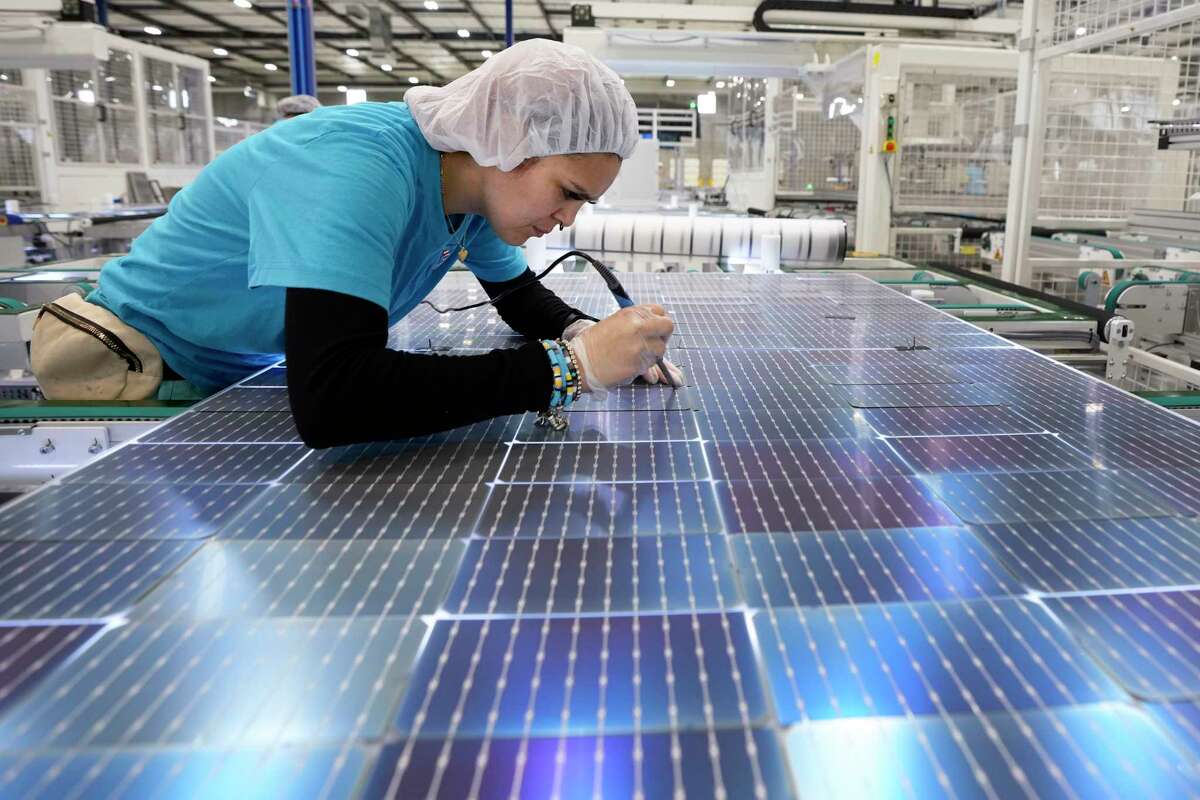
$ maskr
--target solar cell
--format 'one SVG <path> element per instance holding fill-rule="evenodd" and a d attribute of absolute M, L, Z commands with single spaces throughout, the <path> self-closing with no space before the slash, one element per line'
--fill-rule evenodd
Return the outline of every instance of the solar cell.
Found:
<path fill-rule="evenodd" d="M 546 797 L 1187 796 L 1200 792 L 1200 498 L 1200 426 L 857 275 L 831 271 L 781 275 L 623 273 L 632 297 L 669 306 L 679 326 L 667 354 L 688 373 L 683 390 L 637 384 L 577 403 L 565 433 L 541 428 L 525 413 L 409 440 L 308 451 L 299 441 L 287 407 L 286 366 L 274 366 L 40 490 L 0 508 L 0 797 Z M 445 317 L 421 306 L 389 331 L 389 346 L 463 354 L 521 342 L 490 307 Z M 546 279 L 570 304 L 601 316 L 616 307 L 597 275 L 567 272 Z M 470 274 L 453 273 L 431 295 L 440 306 L 484 299 Z"/>

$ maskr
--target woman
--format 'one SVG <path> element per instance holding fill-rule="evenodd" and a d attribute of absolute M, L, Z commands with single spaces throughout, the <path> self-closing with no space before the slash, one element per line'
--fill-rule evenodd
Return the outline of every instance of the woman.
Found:
<path fill-rule="evenodd" d="M 444 88 L 411 88 L 404 103 L 373 103 L 321 108 L 262 132 L 225 152 L 174 198 L 167 213 L 135 241 L 130 253 L 107 264 L 88 302 L 74 296 L 49 306 L 34 329 L 34 372 L 51 399 L 135 399 L 153 396 L 161 379 L 181 377 L 202 391 L 214 391 L 286 356 L 291 407 L 302 439 L 315 447 L 422 434 L 497 416 L 567 405 L 579 392 L 602 391 L 641 376 L 654 381 L 673 323 L 659 306 L 635 306 L 597 323 L 537 283 L 505 296 L 495 306 L 508 325 L 534 341 L 515 349 L 458 357 L 388 351 L 386 331 L 428 295 L 458 256 L 493 297 L 532 278 L 517 244 L 572 222 L 584 202 L 594 202 L 609 186 L 638 139 L 635 106 L 618 77 L 578 48 L 540 39 L 507 49 Z"/>

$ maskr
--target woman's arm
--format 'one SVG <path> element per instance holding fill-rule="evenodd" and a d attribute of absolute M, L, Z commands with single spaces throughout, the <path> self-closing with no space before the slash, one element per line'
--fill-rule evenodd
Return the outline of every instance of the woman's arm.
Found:
<path fill-rule="evenodd" d="M 513 279 L 502 282 L 479 281 L 490 298 L 495 298 L 505 291 L 532 281 L 532 285 L 524 286 L 493 305 L 506 324 L 518 333 L 532 339 L 551 339 L 560 337 L 568 325 L 579 319 L 596 319 L 568 305 L 541 282 L 536 280 L 532 270 L 526 269 L 525 273 Z"/>
<path fill-rule="evenodd" d="M 551 393 L 552 371 L 543 348 L 537 340 L 512 350 L 498 350 L 483 355 L 455 356 L 400 352 L 387 349 L 387 312 L 376 304 L 344 294 L 322 290 L 289 288 L 286 293 L 285 336 L 289 396 L 298 431 L 306 444 L 318 448 L 369 441 L 409 437 L 444 430 L 498 416 L 546 409 Z M 559 336 L 561 328 L 544 338 Z"/>

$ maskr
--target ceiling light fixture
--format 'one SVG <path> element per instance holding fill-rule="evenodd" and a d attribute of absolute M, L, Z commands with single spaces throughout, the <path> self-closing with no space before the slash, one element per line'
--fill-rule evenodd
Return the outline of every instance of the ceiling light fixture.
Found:
<path fill-rule="evenodd" d="M 469 38 L 471 34 L 469 30 L 463 28 L 457 29 L 457 35 L 461 38 Z"/>
<path fill-rule="evenodd" d="M 228 56 L 228 51 L 224 48 L 216 47 L 212 49 L 213 55 L 221 57 Z"/>
<path fill-rule="evenodd" d="M 143 29 L 146 34 L 154 36 L 162 36 L 162 31 L 160 28 L 153 26 L 145 26 Z"/>

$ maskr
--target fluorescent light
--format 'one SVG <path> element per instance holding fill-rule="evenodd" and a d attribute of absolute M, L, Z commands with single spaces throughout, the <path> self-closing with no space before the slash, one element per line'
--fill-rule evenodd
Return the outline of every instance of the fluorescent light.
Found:
<path fill-rule="evenodd" d="M 253 90 L 251 86 L 248 85 L 243 88 L 243 96 L 248 98 L 253 95 Z"/>
<path fill-rule="evenodd" d="M 163 87 L 161 85 L 157 84 L 153 84 L 151 88 L 152 88 L 152 91 L 159 92 L 163 91 Z"/>
<path fill-rule="evenodd" d="M 247 9 L 251 9 L 253 6 L 251 0 L 233 0 L 234 5 L 240 8 Z"/>
<path fill-rule="evenodd" d="M 724 81 L 716 81 L 715 86 L 716 89 L 722 89 L 726 87 L 726 82 Z"/>
<path fill-rule="evenodd" d="M 674 79 L 667 78 L 665 82 L 666 88 L 671 88 L 675 87 L 676 83 Z"/>
<path fill-rule="evenodd" d="M 352 88 L 347 90 L 346 95 L 346 104 L 354 104 L 367 101 L 367 91 L 364 89 L 356 89 Z"/>
<path fill-rule="evenodd" d="M 715 114 L 717 109 L 716 92 L 707 92 L 697 96 L 696 107 L 699 114 L 704 115 Z"/>
<path fill-rule="evenodd" d="M 393 66 L 389 63 L 385 63 L 380 65 L 380 69 L 385 72 L 390 72 L 393 70 Z"/>
<path fill-rule="evenodd" d="M 208 81 L 211 83 L 215 83 L 217 80 L 214 76 L 210 75 L 208 77 Z"/>
<path fill-rule="evenodd" d="M 470 31 L 464 28 L 457 29 L 457 35 L 461 38 L 469 38 L 471 34 L 470 35 Z"/>
<path fill-rule="evenodd" d="M 93 90 L 89 89 L 81 89 L 77 91 L 77 97 L 79 101 L 88 104 L 95 104 L 95 94 Z"/>
<path fill-rule="evenodd" d="M 266 63 L 262 66 L 268 71 L 274 72 L 278 69 L 277 65 L 273 63 Z"/>
<path fill-rule="evenodd" d="M 409 83 L 414 85 L 420 83 L 420 79 L 418 77 L 414 76 L 410 76 L 408 79 Z"/>
<path fill-rule="evenodd" d="M 1172 105 L 1176 107 L 1180 106 L 1182 104 L 1182 100 L 1181 99 L 1177 97 L 1172 100 Z"/>
<path fill-rule="evenodd" d="M 158 36 L 162 35 L 162 30 L 155 26 L 145 26 L 143 29 L 146 34 L 154 36 Z"/>
<path fill-rule="evenodd" d="M 1127 105 L 1122 105 L 1120 108 L 1120 112 L 1123 113 L 1127 113 L 1131 111 L 1131 106 Z"/>
<path fill-rule="evenodd" d="M 360 55 L 359 51 L 355 48 L 349 48 L 345 50 L 345 55 L 352 57 L 357 57 Z"/>
<path fill-rule="evenodd" d="M 223 57 L 228 55 L 228 51 L 224 48 L 218 47 L 212 48 L 212 53 L 217 56 Z"/>
<path fill-rule="evenodd" d="M 480 54 L 485 60 L 491 57 L 493 54 L 491 50 L 485 50 L 480 50 Z"/>
<path fill-rule="evenodd" d="M 343 85 L 337 85 L 336 90 L 341 93 L 346 93 L 347 91 L 347 86 Z"/>
<path fill-rule="evenodd" d="M 436 0 L 425 0 L 423 5 L 426 10 L 430 11 L 434 11 L 438 10 L 439 6 Z"/>
<path fill-rule="evenodd" d="M 1087 31 L 1086 27 L 1079 26 L 1075 30 L 1075 37 L 1081 37 L 1086 35 Z"/>

